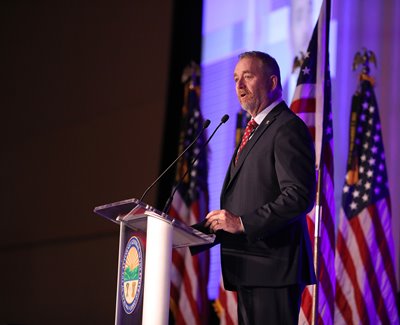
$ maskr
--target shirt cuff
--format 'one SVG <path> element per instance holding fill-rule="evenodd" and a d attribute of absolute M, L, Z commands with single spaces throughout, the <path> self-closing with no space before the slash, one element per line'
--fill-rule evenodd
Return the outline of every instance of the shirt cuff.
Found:
<path fill-rule="evenodd" d="M 244 234 L 245 233 L 245 229 L 243 224 L 242 219 L 240 216 L 239 218 L 241 225 L 241 230 Z"/>

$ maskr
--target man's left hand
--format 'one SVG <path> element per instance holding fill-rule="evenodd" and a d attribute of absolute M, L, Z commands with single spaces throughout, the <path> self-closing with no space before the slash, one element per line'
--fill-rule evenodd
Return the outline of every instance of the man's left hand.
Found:
<path fill-rule="evenodd" d="M 235 234 L 244 232 L 244 230 L 240 217 L 235 215 L 230 212 L 226 210 L 215 210 L 208 213 L 206 217 L 206 221 L 205 226 L 210 228 L 214 233 L 218 230 L 223 230 L 227 232 Z"/>

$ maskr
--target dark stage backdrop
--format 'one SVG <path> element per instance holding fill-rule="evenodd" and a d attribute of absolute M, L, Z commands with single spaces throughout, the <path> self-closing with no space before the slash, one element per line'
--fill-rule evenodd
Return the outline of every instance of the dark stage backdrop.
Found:
<path fill-rule="evenodd" d="M 112 324 L 114 319 L 118 240 L 118 227 L 92 213 L 94 206 L 133 197 L 139 197 L 147 186 L 159 173 L 167 92 L 173 0 L 121 1 L 96 0 L 50 1 L 0 1 L 0 77 L 1 81 L 0 174 L 0 323 L 25 324 Z M 157 190 L 149 193 L 146 202 L 155 204 Z"/>

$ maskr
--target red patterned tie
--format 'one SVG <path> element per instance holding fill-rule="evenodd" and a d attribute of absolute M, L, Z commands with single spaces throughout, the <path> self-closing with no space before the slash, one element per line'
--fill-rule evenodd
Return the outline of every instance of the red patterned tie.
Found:
<path fill-rule="evenodd" d="M 245 129 L 244 135 L 243 136 L 238 150 L 236 156 L 235 160 L 235 164 L 236 164 L 240 153 L 248 141 L 250 137 L 254 131 L 257 127 L 258 126 L 257 122 L 253 119 L 251 119 L 248 123 Z"/>

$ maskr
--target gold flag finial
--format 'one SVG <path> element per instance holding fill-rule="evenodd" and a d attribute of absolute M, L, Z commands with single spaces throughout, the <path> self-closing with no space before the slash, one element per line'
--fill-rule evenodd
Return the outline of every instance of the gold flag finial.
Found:
<path fill-rule="evenodd" d="M 301 51 L 300 50 L 300 54 L 294 58 L 292 69 L 292 72 L 293 74 L 296 69 L 301 67 L 305 59 L 305 53 Z"/>
<path fill-rule="evenodd" d="M 357 70 L 357 69 L 361 64 L 362 68 L 359 79 L 360 81 L 364 80 L 368 80 L 371 84 L 373 87 L 375 83 L 375 79 L 371 76 L 370 75 L 370 63 L 373 63 L 376 68 L 377 64 L 376 56 L 374 52 L 365 48 L 363 48 L 363 50 L 356 53 L 353 61 L 353 65 L 352 67 L 353 71 Z"/>
<path fill-rule="evenodd" d="M 369 75 L 370 69 L 370 63 L 374 63 L 375 67 L 377 66 L 377 62 L 375 53 L 372 51 L 365 48 L 363 48 L 363 50 L 356 53 L 354 57 L 352 69 L 355 70 L 361 65 L 362 67 L 362 71 L 361 73 Z"/>
<path fill-rule="evenodd" d="M 184 84 L 190 81 L 191 87 L 198 85 L 200 76 L 200 66 L 196 63 L 194 61 L 190 61 L 192 62 L 187 66 L 185 68 L 182 74 L 181 81 Z"/>

